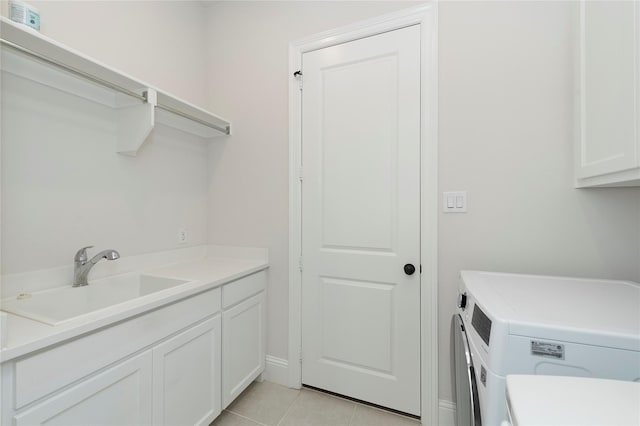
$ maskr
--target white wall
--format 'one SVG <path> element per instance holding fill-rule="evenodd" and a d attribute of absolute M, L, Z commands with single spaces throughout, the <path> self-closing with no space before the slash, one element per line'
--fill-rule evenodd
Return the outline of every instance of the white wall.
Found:
<path fill-rule="evenodd" d="M 440 190 L 468 190 L 468 211 L 466 215 L 441 214 L 439 228 L 440 366 L 440 396 L 450 396 L 449 367 L 449 336 L 447 332 L 457 292 L 459 270 L 467 269 L 639 280 L 640 189 L 574 189 L 572 164 L 573 70 L 573 40 L 577 14 L 577 2 L 453 2 L 440 4 L 439 61 Z"/>
<path fill-rule="evenodd" d="M 76 250 L 82 246 L 95 245 L 91 253 L 108 248 L 116 249 L 124 256 L 177 248 L 178 227 L 187 227 L 191 245 L 206 243 L 207 215 L 207 144 L 198 138 L 188 136 L 166 127 L 157 129 L 135 159 L 116 154 L 116 131 L 114 113 L 110 108 L 11 76 L 4 76 L 2 80 L 2 274 L 10 274 L 71 264 Z"/>
<path fill-rule="evenodd" d="M 2 273 L 7 274 L 71 264 L 76 249 L 84 245 L 94 244 L 96 249 L 115 248 L 124 256 L 169 249 L 178 247 L 178 227 L 187 227 L 190 246 L 207 242 L 207 142 L 160 125 L 135 159 L 115 154 L 115 117 L 109 108 L 13 77 L 4 77 L 2 83 Z M 42 21 L 42 33 L 141 79 L 201 105 L 205 100 L 204 19 L 202 4 L 197 2 L 57 2 L 29 2 L 38 7 Z M 6 15 L 6 1 L 2 11 Z"/>
<path fill-rule="evenodd" d="M 288 139 L 288 43 L 312 34 L 410 6 L 412 3 L 392 2 L 219 2 L 208 7 L 209 107 L 230 120 L 234 126 L 233 135 L 226 143 L 212 146 L 210 160 L 211 176 L 209 198 L 210 208 L 209 241 L 214 244 L 227 244 L 268 247 L 270 251 L 270 281 L 268 291 L 268 309 L 267 354 L 287 359 L 288 295 Z"/>
<path fill-rule="evenodd" d="M 440 190 L 468 190 L 469 213 L 439 216 L 440 398 L 451 399 L 449 356 L 449 328 L 461 269 L 474 269 L 632 279 L 639 280 L 638 260 L 640 256 L 640 189 L 577 190 L 572 188 L 573 34 L 576 5 L 572 2 L 440 2 L 439 61 Z M 209 104 L 235 124 L 234 134 L 225 145 L 211 146 L 210 243 L 268 246 L 271 251 L 272 265 L 269 291 L 268 354 L 287 357 L 287 243 L 288 217 L 287 173 L 288 167 L 287 43 L 336 26 L 406 6 L 397 3 L 329 2 L 221 2 L 208 9 Z"/>
<path fill-rule="evenodd" d="M 105 1 L 83 0 L 76 1 L 44 0 L 30 0 L 26 2 L 37 8 L 41 18 L 41 33 L 143 81 L 200 106 L 205 104 L 206 59 L 203 54 L 205 43 L 205 10 L 202 2 L 185 0 L 165 1 Z M 7 0 L 2 0 L 2 15 L 7 16 Z"/>

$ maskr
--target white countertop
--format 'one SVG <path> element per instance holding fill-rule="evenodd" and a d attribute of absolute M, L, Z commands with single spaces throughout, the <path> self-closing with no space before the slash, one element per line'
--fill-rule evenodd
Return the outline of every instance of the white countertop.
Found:
<path fill-rule="evenodd" d="M 189 282 L 178 286 L 119 304 L 81 317 L 81 321 L 72 321 L 68 323 L 53 326 L 12 314 L 3 315 L 2 334 L 0 354 L 0 362 L 4 362 L 46 347 L 81 335 L 140 314 L 214 288 L 242 277 L 268 268 L 268 260 L 259 258 L 244 258 L 220 257 L 211 255 L 203 258 L 137 271 L 141 273 L 162 277 L 181 279 Z"/>
<path fill-rule="evenodd" d="M 509 375 L 507 379 L 507 391 L 511 421 L 514 426 L 603 425 L 640 425 L 640 383 L 623 381 L 580 377 Z"/>

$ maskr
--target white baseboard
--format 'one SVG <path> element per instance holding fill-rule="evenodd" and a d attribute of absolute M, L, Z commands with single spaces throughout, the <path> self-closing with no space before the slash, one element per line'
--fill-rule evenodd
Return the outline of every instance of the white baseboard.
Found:
<path fill-rule="evenodd" d="M 456 407 L 454 403 L 450 401 L 446 400 L 439 400 L 438 409 L 438 426 L 455 426 L 455 413 Z"/>
<path fill-rule="evenodd" d="M 288 386 L 289 376 L 288 366 L 288 362 L 286 359 L 278 358 L 273 356 L 267 355 L 266 360 L 265 370 L 262 376 L 264 380 L 284 386 Z"/>

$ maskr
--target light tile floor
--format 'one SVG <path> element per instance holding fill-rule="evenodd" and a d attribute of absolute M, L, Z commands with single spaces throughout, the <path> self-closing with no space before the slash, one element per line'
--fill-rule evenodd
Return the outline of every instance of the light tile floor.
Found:
<path fill-rule="evenodd" d="M 210 426 L 375 426 L 420 426 L 417 420 L 323 393 L 305 388 L 301 390 L 291 389 L 265 381 L 252 383 Z"/>

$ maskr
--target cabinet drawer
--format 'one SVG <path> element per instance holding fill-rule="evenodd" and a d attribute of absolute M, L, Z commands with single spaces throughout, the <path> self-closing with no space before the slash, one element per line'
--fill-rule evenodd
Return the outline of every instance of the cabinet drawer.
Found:
<path fill-rule="evenodd" d="M 218 288 L 182 300 L 85 336 L 80 337 L 42 352 L 15 361 L 15 410 L 49 394 L 156 342 L 192 324 L 220 311 L 221 301 L 220 289 Z"/>
<path fill-rule="evenodd" d="M 69 425 L 73 424 L 148 425 L 152 423 L 152 399 L 149 391 L 152 381 L 151 352 L 147 351 L 107 370 L 14 417 L 15 426 L 48 424 Z"/>
<path fill-rule="evenodd" d="M 244 277 L 228 284 L 224 285 L 222 291 L 223 309 L 226 309 L 253 295 L 258 293 L 266 288 L 266 273 L 262 271 L 257 273 Z"/>

